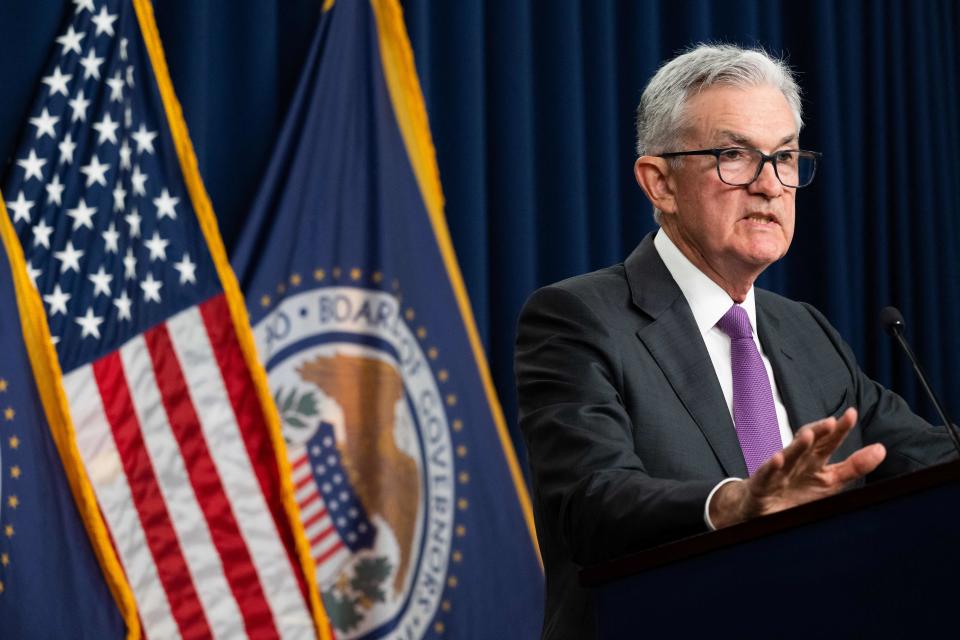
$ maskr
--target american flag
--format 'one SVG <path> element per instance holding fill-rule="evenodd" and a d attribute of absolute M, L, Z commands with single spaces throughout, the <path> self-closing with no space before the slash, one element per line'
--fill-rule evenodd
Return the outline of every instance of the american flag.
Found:
<path fill-rule="evenodd" d="M 4 197 L 26 257 L 29 273 L 43 300 L 61 366 L 78 448 L 149 637 L 295 638 L 316 636 L 306 581 L 297 557 L 292 518 L 282 505 L 278 459 L 252 374 L 245 358 L 238 329 L 213 256 L 226 260 L 215 231 L 201 231 L 202 208 L 186 185 L 183 140 L 177 137 L 160 89 L 169 85 L 147 0 L 74 0 L 67 26 L 56 41 L 15 160 L 7 169 Z"/>
<path fill-rule="evenodd" d="M 317 582 L 326 586 L 334 579 L 351 556 L 362 550 L 372 548 L 376 534 L 376 528 L 370 520 L 343 467 L 340 451 L 336 445 L 333 425 L 324 421 L 303 447 L 290 450 L 297 501 L 313 558 L 317 566 Z"/>

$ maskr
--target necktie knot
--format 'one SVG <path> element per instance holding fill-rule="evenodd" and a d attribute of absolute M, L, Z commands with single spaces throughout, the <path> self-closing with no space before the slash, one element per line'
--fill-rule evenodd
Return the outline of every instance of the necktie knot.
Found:
<path fill-rule="evenodd" d="M 752 329 L 748 315 L 744 308 L 737 304 L 734 304 L 717 323 L 717 327 L 732 339 L 749 338 L 752 336 Z"/>

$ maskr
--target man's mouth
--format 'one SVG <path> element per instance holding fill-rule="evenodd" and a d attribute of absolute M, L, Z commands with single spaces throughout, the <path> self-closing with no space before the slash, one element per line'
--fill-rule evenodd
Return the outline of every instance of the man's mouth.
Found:
<path fill-rule="evenodd" d="M 744 219 L 753 222 L 761 224 L 780 224 L 776 214 L 759 212 L 747 215 Z"/>

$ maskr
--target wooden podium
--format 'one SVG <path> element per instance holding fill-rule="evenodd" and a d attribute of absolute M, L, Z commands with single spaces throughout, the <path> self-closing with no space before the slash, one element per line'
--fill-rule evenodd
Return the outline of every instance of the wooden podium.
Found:
<path fill-rule="evenodd" d="M 960 605 L 960 462 L 953 462 L 878 483 L 726 529 L 689 538 L 581 571 L 581 583 L 596 590 L 600 638 L 897 638 L 960 637 L 960 626 L 953 614 Z"/>

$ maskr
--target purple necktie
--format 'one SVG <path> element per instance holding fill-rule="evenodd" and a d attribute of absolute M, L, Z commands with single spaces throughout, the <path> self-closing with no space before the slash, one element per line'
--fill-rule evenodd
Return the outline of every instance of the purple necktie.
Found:
<path fill-rule="evenodd" d="M 733 385 L 733 415 L 736 432 L 751 477 L 759 467 L 783 447 L 769 379 L 760 354 L 752 337 L 752 329 L 748 315 L 741 306 L 734 304 L 718 322 L 716 326 L 731 338 L 731 358 Z"/>

